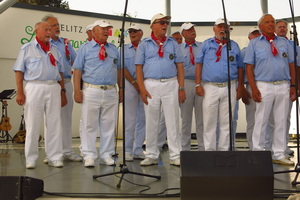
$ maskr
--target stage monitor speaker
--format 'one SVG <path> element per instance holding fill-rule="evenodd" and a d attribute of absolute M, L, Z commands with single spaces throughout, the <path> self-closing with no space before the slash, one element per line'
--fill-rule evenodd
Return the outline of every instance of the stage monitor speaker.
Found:
<path fill-rule="evenodd" d="M 271 156 L 271 152 L 263 151 L 229 151 L 225 152 L 217 151 L 181 151 L 181 177 L 180 181 L 181 189 L 181 200 L 273 200 L 274 178 Z"/>
<path fill-rule="evenodd" d="M 0 199 L 3 200 L 33 200 L 43 195 L 44 184 L 42 180 L 37 179 L 25 176 L 0 176 Z"/>

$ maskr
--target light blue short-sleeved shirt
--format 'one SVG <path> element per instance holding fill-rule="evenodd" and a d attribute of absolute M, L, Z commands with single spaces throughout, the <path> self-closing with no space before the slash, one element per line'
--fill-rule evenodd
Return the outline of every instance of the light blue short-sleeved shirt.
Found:
<path fill-rule="evenodd" d="M 202 72 L 202 81 L 209 82 L 215 82 L 220 83 L 228 81 L 228 74 L 227 51 L 227 45 L 225 44 L 222 48 L 221 57 L 219 62 L 216 62 L 217 59 L 216 52 L 219 46 L 216 42 L 214 37 L 206 40 L 201 44 L 200 49 L 195 59 L 195 63 L 203 63 Z M 240 49 L 237 43 L 231 40 L 231 49 L 229 52 L 230 74 L 230 80 L 238 80 L 238 68 L 244 68 L 240 52 Z"/>
<path fill-rule="evenodd" d="M 135 64 L 139 64 L 143 65 L 144 78 L 160 79 L 164 79 L 171 78 L 177 76 L 177 70 L 176 63 L 183 63 L 183 58 L 182 53 L 177 42 L 171 37 L 167 37 L 166 41 L 164 42 L 163 47 L 164 52 L 163 57 L 159 57 L 158 53 L 159 47 L 154 40 L 150 36 L 141 42 L 138 46 L 135 58 Z"/>
<path fill-rule="evenodd" d="M 62 60 L 61 55 L 58 49 L 55 45 L 50 44 L 50 50 L 56 61 L 56 67 L 51 64 L 49 55 L 42 50 L 36 39 L 22 46 L 20 50 L 16 61 L 13 68 L 14 71 L 20 71 L 24 73 L 24 81 L 46 81 L 53 80 L 57 81 L 61 80 L 60 72 L 64 72 L 64 68 L 62 66 Z"/>
<path fill-rule="evenodd" d="M 275 81 L 290 80 L 289 62 L 290 63 L 294 61 L 292 46 L 291 46 L 287 39 L 281 37 L 275 36 L 274 43 L 279 53 L 275 56 L 272 54 L 270 41 L 269 43 L 263 35 L 258 37 L 251 40 L 246 50 L 245 58 L 244 59 L 244 63 L 255 65 L 254 72 L 255 80 L 258 81 L 272 82 Z"/>
<path fill-rule="evenodd" d="M 188 44 L 184 42 L 179 45 L 183 55 L 184 63 L 183 61 L 184 67 L 184 73 L 185 79 L 195 80 L 195 65 L 192 64 L 190 58 L 190 48 Z M 196 55 L 197 55 L 200 48 L 201 42 L 197 42 L 197 40 L 192 46 L 194 57 L 194 59 Z"/>
<path fill-rule="evenodd" d="M 124 49 L 124 58 L 125 58 L 124 60 L 125 64 L 124 62 L 124 67 L 128 70 L 134 79 L 136 79 L 136 73 L 135 58 L 136 50 L 132 44 L 133 43 L 127 43 L 129 44 L 125 44 Z"/>
<path fill-rule="evenodd" d="M 73 64 L 73 68 L 82 71 L 82 77 L 83 81 L 91 84 L 98 85 L 113 85 L 117 83 L 117 70 L 120 69 L 120 64 L 119 53 L 115 45 L 108 43 L 107 42 L 105 46 L 106 52 L 106 57 L 104 61 L 99 58 L 100 45 L 93 40 L 80 47 L 77 52 L 77 56 Z"/>
<path fill-rule="evenodd" d="M 55 41 L 52 39 L 50 39 L 50 42 L 55 45 L 56 45 L 62 56 L 63 64 L 62 64 L 64 68 L 64 78 L 66 79 L 70 79 L 72 76 L 71 69 L 72 71 L 72 64 L 74 61 L 76 57 L 76 53 L 74 49 L 70 43 L 68 43 L 68 49 L 70 53 L 69 59 L 67 59 L 65 47 L 64 40 L 64 38 L 60 37 L 59 38 L 57 41 Z"/>

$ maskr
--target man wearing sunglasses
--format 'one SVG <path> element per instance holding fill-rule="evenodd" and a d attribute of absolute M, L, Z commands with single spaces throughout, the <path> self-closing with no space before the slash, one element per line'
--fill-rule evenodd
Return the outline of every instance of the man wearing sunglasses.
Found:
<path fill-rule="evenodd" d="M 153 16 L 151 20 L 150 27 L 152 30 L 151 36 L 143 40 L 138 47 L 135 60 L 136 68 L 136 73 L 141 97 L 144 103 L 146 122 L 146 159 L 139 164 L 143 166 L 154 165 L 158 163 L 159 151 L 157 144 L 158 140 L 159 123 L 161 108 L 163 108 L 167 130 L 167 137 L 169 150 L 170 164 L 178 166 L 180 165 L 180 157 L 181 145 L 178 122 L 179 122 L 179 102 L 184 104 L 185 98 L 183 57 L 180 49 L 174 38 L 166 37 L 167 30 L 171 17 L 159 13 Z"/>
<path fill-rule="evenodd" d="M 125 157 L 126 161 L 133 161 L 133 159 L 143 159 L 145 158 L 142 147 L 144 142 L 145 136 L 145 117 L 144 106 L 139 93 L 140 90 L 136 80 L 136 69 L 134 61 L 136 50 L 142 38 L 143 34 L 142 27 L 138 24 L 131 24 L 128 30 L 129 36 L 131 42 L 124 46 L 125 52 L 124 59 L 125 89 L 125 134 L 126 138 L 125 143 Z"/>

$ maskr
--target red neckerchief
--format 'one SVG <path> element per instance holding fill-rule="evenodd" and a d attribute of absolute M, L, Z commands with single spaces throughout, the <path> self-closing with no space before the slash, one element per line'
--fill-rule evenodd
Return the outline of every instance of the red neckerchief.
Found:
<path fill-rule="evenodd" d="M 159 48 L 158 53 L 160 57 L 163 57 L 163 43 L 166 41 L 167 37 L 165 36 L 160 40 L 158 40 L 154 35 L 152 31 L 151 35 L 152 39 L 159 45 Z"/>
<path fill-rule="evenodd" d="M 49 41 L 47 44 L 42 43 L 36 36 L 36 39 L 42 50 L 49 55 L 51 64 L 54 66 L 56 66 L 56 61 L 53 55 L 50 50 L 50 45 Z"/>
<path fill-rule="evenodd" d="M 215 40 L 218 45 L 219 43 L 219 46 L 216 52 L 217 59 L 216 62 L 219 62 L 221 57 L 222 49 L 223 45 L 227 44 L 226 43 L 226 40 L 219 40 L 219 39 L 215 37 Z"/>
<path fill-rule="evenodd" d="M 100 47 L 99 56 L 100 60 L 105 60 L 105 56 L 106 50 L 104 46 L 105 46 L 107 42 L 101 43 L 97 40 L 94 38 L 93 38 L 95 41 L 96 42 L 100 45 L 101 49 Z"/>
<path fill-rule="evenodd" d="M 70 52 L 68 46 L 69 40 L 65 38 L 64 37 L 64 41 L 66 56 L 68 58 L 70 58 Z"/>
<path fill-rule="evenodd" d="M 135 50 L 137 49 L 138 45 L 138 44 L 131 43 Z"/>
<path fill-rule="evenodd" d="M 186 44 L 189 45 L 190 55 L 190 60 L 193 65 L 195 65 L 194 58 L 193 50 L 192 45 L 196 42 L 194 41 L 190 43 L 186 41 Z"/>
<path fill-rule="evenodd" d="M 274 43 L 275 35 L 275 34 L 271 37 L 269 37 L 263 33 L 262 32 L 263 37 L 264 35 L 266 39 L 270 42 L 271 46 L 271 50 L 274 56 L 277 56 L 275 55 L 279 52 L 278 51 Z"/>

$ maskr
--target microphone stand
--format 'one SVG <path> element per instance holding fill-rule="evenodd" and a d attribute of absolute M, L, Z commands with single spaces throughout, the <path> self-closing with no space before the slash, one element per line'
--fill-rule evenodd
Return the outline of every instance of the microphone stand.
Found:
<path fill-rule="evenodd" d="M 293 37 L 294 45 L 293 43 L 294 57 L 294 61 L 296 77 L 295 79 L 296 81 L 296 121 L 297 139 L 297 162 L 295 166 L 294 170 L 291 170 L 274 172 L 274 174 L 287 173 L 292 172 L 296 172 L 296 175 L 293 181 L 292 180 L 292 185 L 295 186 L 300 183 L 300 182 L 297 181 L 300 171 L 300 161 L 299 154 L 300 156 L 299 147 L 300 140 L 299 135 L 299 109 L 298 111 L 299 106 L 299 102 L 298 97 L 299 97 L 298 90 L 299 90 L 298 85 L 298 70 L 299 72 L 297 65 L 297 47 L 299 43 L 298 42 L 296 25 L 295 24 L 294 12 L 293 8 L 294 8 L 293 4 L 291 1 L 293 0 L 289 0 L 290 7 L 291 11 L 293 26 L 292 25 L 293 31 Z"/>
<path fill-rule="evenodd" d="M 230 32 L 229 27 L 227 23 L 226 13 L 225 9 L 224 0 L 222 0 L 223 11 L 224 17 L 224 22 L 226 37 L 225 36 L 226 42 L 227 60 L 228 79 L 228 99 L 229 117 L 229 125 L 230 143 L 230 151 L 233 151 L 234 147 L 233 141 L 232 124 L 232 113 L 231 96 L 231 86 L 230 71 L 230 67 L 229 52 L 231 49 Z"/>
<path fill-rule="evenodd" d="M 125 22 L 127 14 L 126 15 L 127 12 L 128 0 L 126 0 L 125 3 L 125 8 L 122 23 L 121 34 L 121 38 L 120 43 L 122 59 L 121 58 L 122 72 L 122 77 L 123 95 L 122 108 L 123 114 L 122 112 L 123 129 L 122 127 L 123 135 L 123 155 L 122 153 L 123 158 L 123 162 L 124 163 L 120 164 L 120 171 L 101 175 L 95 175 L 94 174 L 93 179 L 95 179 L 99 177 L 103 177 L 113 175 L 121 174 L 121 177 L 117 185 L 117 189 L 121 187 L 121 183 L 123 179 L 125 174 L 131 174 L 149 177 L 158 179 L 159 181 L 161 178 L 161 176 L 157 176 L 151 175 L 135 172 L 129 171 L 129 169 L 127 168 L 125 156 L 125 124 L 125 83 L 124 64 L 125 60 L 124 51 L 124 38 Z"/>

